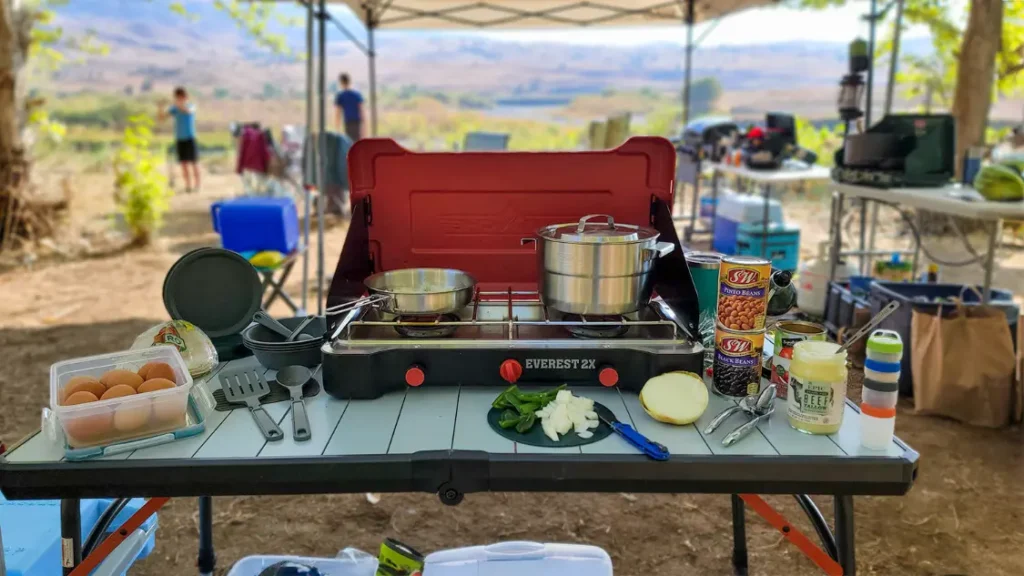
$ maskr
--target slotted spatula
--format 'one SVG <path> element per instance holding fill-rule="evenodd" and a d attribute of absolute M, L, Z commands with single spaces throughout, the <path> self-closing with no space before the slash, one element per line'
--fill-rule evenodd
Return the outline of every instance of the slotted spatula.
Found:
<path fill-rule="evenodd" d="M 250 369 L 221 375 L 220 380 L 225 399 L 230 403 L 245 403 L 266 440 L 271 441 L 277 441 L 283 439 L 283 433 L 274 421 L 259 403 L 259 399 L 267 395 L 271 392 L 268 382 L 257 369 Z"/>

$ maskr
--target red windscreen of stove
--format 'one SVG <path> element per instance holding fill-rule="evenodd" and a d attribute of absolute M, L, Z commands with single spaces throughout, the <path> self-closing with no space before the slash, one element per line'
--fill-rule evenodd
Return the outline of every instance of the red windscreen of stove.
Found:
<path fill-rule="evenodd" d="M 355 144 L 348 157 L 353 204 L 369 196 L 369 246 L 377 271 L 414 267 L 456 268 L 472 274 L 482 290 L 535 290 L 539 278 L 534 244 L 522 245 L 523 238 L 535 238 L 538 229 L 551 224 L 573 222 L 587 214 L 611 214 L 616 222 L 650 227 L 652 195 L 671 207 L 676 151 L 664 138 L 635 137 L 613 150 L 586 152 L 484 152 L 412 153 L 389 139 L 366 139 Z"/>

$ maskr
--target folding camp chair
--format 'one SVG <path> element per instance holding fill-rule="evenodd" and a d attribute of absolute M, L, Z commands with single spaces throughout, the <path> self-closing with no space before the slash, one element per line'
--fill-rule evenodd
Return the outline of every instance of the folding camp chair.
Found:
<path fill-rule="evenodd" d="M 284 291 L 284 286 L 294 266 L 306 249 L 305 245 L 300 244 L 297 248 L 290 253 L 278 264 L 272 267 L 255 267 L 261 278 L 264 298 L 263 308 L 268 309 L 279 297 L 297 316 L 305 316 L 305 311 Z"/>

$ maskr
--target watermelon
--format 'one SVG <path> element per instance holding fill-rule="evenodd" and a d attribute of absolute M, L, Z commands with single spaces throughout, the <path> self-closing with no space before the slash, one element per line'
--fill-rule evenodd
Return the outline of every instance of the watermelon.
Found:
<path fill-rule="evenodd" d="M 1019 171 L 1014 168 L 999 164 L 994 164 L 982 167 L 974 180 L 974 188 L 988 200 L 997 201 L 1019 201 L 1024 199 L 1024 179 Z"/>

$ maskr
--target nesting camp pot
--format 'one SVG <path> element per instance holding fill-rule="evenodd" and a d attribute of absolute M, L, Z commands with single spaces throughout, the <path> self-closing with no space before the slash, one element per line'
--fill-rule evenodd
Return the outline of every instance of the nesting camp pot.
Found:
<path fill-rule="evenodd" d="M 609 214 L 586 215 L 577 222 L 547 226 L 538 231 L 537 246 L 541 297 L 546 305 L 563 313 L 587 315 L 619 315 L 634 312 L 642 307 L 649 301 L 653 288 L 653 271 L 657 260 L 673 251 L 674 243 L 658 242 L 659 233 L 654 229 L 618 223 Z"/>

